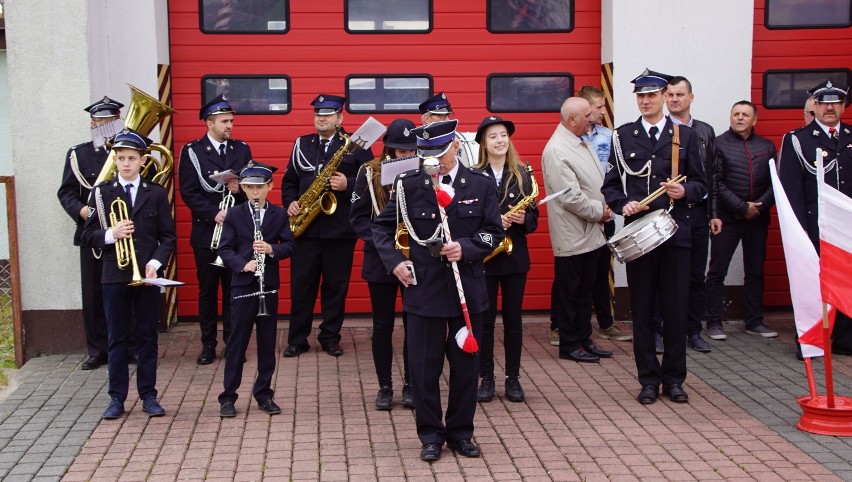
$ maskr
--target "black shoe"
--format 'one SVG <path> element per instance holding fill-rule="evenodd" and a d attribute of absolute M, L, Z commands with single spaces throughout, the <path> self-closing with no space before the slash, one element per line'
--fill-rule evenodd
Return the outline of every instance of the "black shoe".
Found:
<path fill-rule="evenodd" d="M 480 457 L 480 452 L 477 446 L 468 439 L 463 439 L 453 442 L 448 442 L 447 444 L 450 449 L 465 457 L 474 458 Z"/>
<path fill-rule="evenodd" d="M 258 403 L 258 407 L 264 412 L 270 415 L 276 415 L 282 413 L 280 408 L 271 398 L 262 403 Z"/>
<path fill-rule="evenodd" d="M 431 462 L 439 460 L 441 455 L 442 449 L 442 445 L 437 443 L 428 443 L 423 445 L 421 450 L 420 457 L 421 460 Z"/>
<path fill-rule="evenodd" d="M 165 411 L 154 396 L 152 395 L 143 400 L 142 410 L 150 416 L 148 417 L 157 417 L 165 415 Z"/>
<path fill-rule="evenodd" d="M 687 345 L 697 351 L 703 353 L 710 353 L 712 350 L 711 346 L 702 338 L 700 334 L 697 334 L 688 336 Z"/>
<path fill-rule="evenodd" d="M 657 401 L 658 393 L 658 387 L 654 385 L 644 385 L 636 399 L 643 405 L 651 404 Z"/>
<path fill-rule="evenodd" d="M 597 356 L 601 358 L 611 358 L 613 354 L 611 351 L 604 350 L 594 343 L 592 342 L 582 348 L 589 353 Z"/>
<path fill-rule="evenodd" d="M 343 355 L 343 351 L 337 342 L 329 342 L 329 343 L 322 345 L 322 350 L 328 354 L 335 357 L 339 357 Z"/>
<path fill-rule="evenodd" d="M 525 398 L 525 394 L 520 384 L 517 376 L 511 376 L 506 378 L 505 385 L 505 394 L 507 398 L 512 402 L 519 403 L 524 402 Z"/>
<path fill-rule="evenodd" d="M 402 393 L 402 403 L 405 408 L 413 409 L 414 407 L 413 399 L 412 390 L 410 385 L 407 384 L 403 386 Z"/>
<path fill-rule="evenodd" d="M 98 368 L 106 363 L 106 359 L 101 357 L 95 356 L 91 356 L 84 361 L 81 366 L 81 370 L 93 370 Z"/>
<path fill-rule="evenodd" d="M 665 385 L 663 389 L 663 394 L 669 397 L 672 402 L 679 403 L 688 403 L 688 395 L 683 389 L 680 384 L 671 384 L 669 385 Z"/>
<path fill-rule="evenodd" d="M 567 359 L 582 363 L 598 363 L 600 359 L 599 355 L 595 355 L 587 352 L 582 348 L 578 348 L 578 349 L 566 355 L 560 353 L 560 359 Z"/>
<path fill-rule="evenodd" d="M 204 346 L 200 354 L 197 359 L 197 365 L 207 365 L 213 363 L 216 357 L 216 353 L 215 346 Z"/>
<path fill-rule="evenodd" d="M 384 411 L 388 411 L 392 409 L 393 393 L 391 386 L 382 386 L 378 392 L 375 402 L 375 406 L 376 410 Z"/>
<path fill-rule="evenodd" d="M 663 338 L 661 334 L 659 333 L 655 333 L 655 348 L 656 354 L 663 354 L 664 352 L 664 347 Z"/>
<path fill-rule="evenodd" d="M 495 395 L 495 380 L 493 376 L 484 376 L 481 380 L 477 393 L 477 402 L 488 402 L 492 401 Z"/>
<path fill-rule="evenodd" d="M 124 404 L 117 397 L 113 397 L 109 405 L 101 417 L 106 420 L 110 420 L 119 418 L 124 412 Z"/>
<path fill-rule="evenodd" d="M 233 402 L 228 401 L 222 403 L 220 409 L 220 417 L 225 418 L 230 418 L 236 416 L 236 412 L 235 407 Z"/>
<path fill-rule="evenodd" d="M 308 351 L 309 347 L 301 345 L 292 345 L 292 344 L 287 346 L 287 347 L 284 351 L 282 356 L 287 358 L 292 357 L 297 357 L 301 354 Z"/>

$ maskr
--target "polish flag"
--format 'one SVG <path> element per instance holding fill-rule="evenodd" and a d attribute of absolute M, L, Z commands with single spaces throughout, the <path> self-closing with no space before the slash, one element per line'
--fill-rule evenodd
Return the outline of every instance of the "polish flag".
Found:
<path fill-rule="evenodd" d="M 849 221 L 852 217 L 852 199 L 825 182 L 821 156 L 818 156 L 817 169 L 818 173 L 818 197 L 819 213 L 818 220 L 820 232 L 820 276 L 822 299 L 844 313 L 852 314 L 852 233 L 849 228 Z"/>
<path fill-rule="evenodd" d="M 787 269 L 796 326 L 803 357 L 823 356 L 824 350 L 822 327 L 822 302 L 820 292 L 820 262 L 819 257 L 805 230 L 801 225 L 795 215 L 778 176 L 774 159 L 769 164 Z"/>

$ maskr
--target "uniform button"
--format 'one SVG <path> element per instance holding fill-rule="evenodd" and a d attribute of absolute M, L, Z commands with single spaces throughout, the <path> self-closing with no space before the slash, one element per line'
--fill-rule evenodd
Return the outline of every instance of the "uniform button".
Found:
<path fill-rule="evenodd" d="M 657 156 L 653 155 L 651 157 L 652 159 L 656 159 L 654 158 Z"/>
<path fill-rule="evenodd" d="M 654 175 L 653 174 L 652 179 L 656 179 L 658 177 Z"/>

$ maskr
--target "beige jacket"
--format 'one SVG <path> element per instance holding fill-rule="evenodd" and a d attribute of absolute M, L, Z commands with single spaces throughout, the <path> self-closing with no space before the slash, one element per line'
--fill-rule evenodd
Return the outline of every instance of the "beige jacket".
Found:
<path fill-rule="evenodd" d="M 548 195 L 571 186 L 570 191 L 559 196 L 547 203 L 548 225 L 554 256 L 571 256 L 593 251 L 606 243 L 602 225 L 599 221 L 603 215 L 605 203 L 601 188 L 604 179 L 598 159 L 590 146 L 579 138 L 560 123 L 544 149 L 542 156 L 542 165 L 545 188 Z"/>

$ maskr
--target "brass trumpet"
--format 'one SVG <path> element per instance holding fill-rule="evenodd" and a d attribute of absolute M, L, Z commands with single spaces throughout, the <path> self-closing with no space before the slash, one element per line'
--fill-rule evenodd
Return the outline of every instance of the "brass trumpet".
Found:
<path fill-rule="evenodd" d="M 408 259 L 410 255 L 409 233 L 405 225 L 405 223 L 400 222 L 395 233 L 394 242 L 395 240 L 395 248 L 401 252 Z"/>
<path fill-rule="evenodd" d="M 118 267 L 122 269 L 132 266 L 133 273 L 131 282 L 128 286 L 138 286 L 144 283 L 140 272 L 135 250 L 134 241 L 132 235 L 126 238 L 116 239 L 115 247 Z M 111 203 L 109 216 L 111 228 L 115 227 L 120 221 L 130 220 L 127 203 L 120 198 L 117 198 Z"/>
<path fill-rule="evenodd" d="M 527 164 L 526 169 L 529 174 L 532 185 L 530 195 L 523 198 L 503 215 L 504 218 L 511 214 L 522 212 L 528 207 L 534 203 L 538 195 L 539 191 L 538 185 L 533 175 L 533 168 Z M 499 245 L 488 255 L 483 259 L 483 263 L 487 262 L 495 256 L 501 253 L 505 252 L 507 256 L 512 254 L 513 246 L 512 239 L 506 235 Z"/>
<path fill-rule="evenodd" d="M 210 246 L 211 251 L 216 251 L 218 249 L 221 238 L 223 225 L 217 223 L 214 230 Z M 223 198 L 219 205 L 220 210 L 227 210 L 235 205 L 235 199 L 231 192 L 226 188 Z M 219 267 L 225 267 L 225 266 L 221 257 L 217 256 L 216 260 L 209 264 Z"/>

